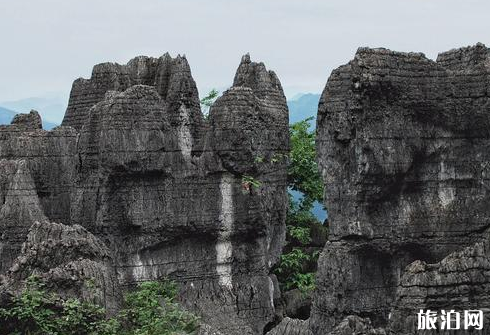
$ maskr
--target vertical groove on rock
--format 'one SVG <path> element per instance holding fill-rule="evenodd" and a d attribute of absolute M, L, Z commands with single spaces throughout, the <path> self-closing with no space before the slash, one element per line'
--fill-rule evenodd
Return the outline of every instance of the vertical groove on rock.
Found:
<path fill-rule="evenodd" d="M 217 262 L 216 271 L 219 277 L 219 283 L 229 289 L 233 289 L 232 266 L 232 262 L 233 248 L 231 239 L 234 221 L 233 187 L 234 177 L 229 174 L 223 174 L 220 181 L 221 207 L 219 218 L 220 223 L 218 240 L 216 246 Z"/>

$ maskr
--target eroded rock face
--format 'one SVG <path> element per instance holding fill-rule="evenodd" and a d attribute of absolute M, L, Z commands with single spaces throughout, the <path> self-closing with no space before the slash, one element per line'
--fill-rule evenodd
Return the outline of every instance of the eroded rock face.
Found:
<path fill-rule="evenodd" d="M 0 128 L 0 157 L 11 160 L 22 158 L 32 181 L 28 187 L 38 204 L 40 215 L 12 225 L 23 227 L 14 244 L 8 230 L 3 233 L 14 246 L 10 254 L 2 270 L 11 279 L 18 270 L 10 268 L 31 225 L 38 221 L 24 251 L 46 252 L 46 262 L 30 265 L 29 270 L 56 274 L 64 278 L 71 254 L 57 261 L 57 244 L 82 252 L 72 243 L 73 237 L 90 240 L 89 249 L 105 250 L 93 257 L 81 257 L 89 269 L 98 270 L 105 281 L 102 291 L 130 286 L 139 282 L 167 277 L 177 280 L 181 285 L 180 300 L 185 306 L 199 314 L 212 329 L 205 331 L 227 334 L 262 334 L 264 329 L 275 317 L 274 299 L 279 295 L 277 280 L 269 273 L 279 258 L 285 238 L 285 218 L 287 206 L 286 173 L 288 142 L 288 114 L 286 100 L 277 76 L 261 63 L 253 63 L 247 55 L 242 60 L 233 85 L 211 108 L 208 121 L 201 114 L 198 93 L 185 58 L 166 55 L 158 59 L 139 57 L 125 65 L 103 64 L 94 67 L 91 80 L 78 79 L 73 85 L 68 109 L 62 126 L 50 132 L 20 128 L 15 125 Z M 70 226 L 55 226 L 64 234 L 58 239 L 43 231 L 51 221 L 64 223 Z M 116 295 L 103 303 L 109 308 L 117 307 Z M 1 195 L 14 186 L 2 186 Z M 79 275 L 81 283 L 90 272 Z M 41 246 L 48 239 L 48 247 Z"/>
<path fill-rule="evenodd" d="M 180 108 L 188 109 L 188 118 L 196 123 L 202 122 L 197 87 L 192 77 L 190 67 L 185 57 L 172 58 L 168 53 L 159 58 L 141 56 L 133 59 L 126 66 L 114 63 L 105 63 L 97 65 L 93 68 L 91 79 L 77 79 L 73 84 L 66 114 L 62 124 L 80 130 L 89 117 L 89 110 L 96 104 L 104 100 L 107 92 L 112 91 L 123 92 L 134 85 L 145 85 L 154 87 L 168 106 L 168 116 L 176 124 L 180 122 Z"/>
<path fill-rule="evenodd" d="M 441 54 L 435 62 L 421 54 L 393 52 L 385 49 L 359 49 L 353 61 L 332 72 L 320 102 L 317 127 L 318 162 L 325 182 L 325 200 L 329 213 L 329 239 L 319 261 L 316 292 L 309 325 L 314 334 L 324 334 L 331 331 L 349 315 L 369 317 L 375 327 L 394 329 L 396 334 L 413 334 L 417 328 L 414 317 L 420 308 L 441 309 L 489 308 L 489 301 L 484 293 L 488 278 L 488 235 L 484 233 L 490 225 L 489 166 L 490 153 L 489 74 L 489 50 L 480 44 L 473 47 L 454 50 Z"/>
<path fill-rule="evenodd" d="M 28 174 L 33 184 L 32 188 L 37 195 L 43 213 L 50 221 L 61 222 L 69 222 L 71 205 L 70 198 L 71 189 L 76 173 L 76 165 L 78 161 L 77 152 L 77 134 L 75 130 L 69 127 L 58 127 L 51 131 L 47 131 L 40 129 L 40 118 L 36 111 L 29 114 L 20 114 L 15 117 L 11 125 L 0 126 L 0 160 L 23 161 L 25 173 Z M 29 227 L 34 221 L 28 223 Z M 0 272 L 5 269 L 0 268 Z"/>
<path fill-rule="evenodd" d="M 45 222 L 35 222 L 30 229 L 21 251 L 13 265 L 7 273 L 0 289 L 11 294 L 18 294 L 25 286 L 26 282 L 31 276 L 35 276 L 49 289 L 57 292 L 62 298 L 80 298 L 106 307 L 109 313 L 115 313 L 121 301 L 121 291 L 115 273 L 109 249 L 98 239 L 81 226 L 68 226 L 61 224 Z"/>
<path fill-rule="evenodd" d="M 277 326 L 267 333 L 267 335 L 313 335 L 309 328 L 309 321 L 296 319 L 292 319 L 286 316 Z"/>
<path fill-rule="evenodd" d="M 8 270 L 17 256 L 28 233 L 29 228 L 37 221 L 69 222 L 71 202 L 70 197 L 76 172 L 76 165 L 78 160 L 76 151 L 77 135 L 73 128 L 59 127 L 49 132 L 41 129 L 41 118 L 37 112 L 32 111 L 28 114 L 20 114 L 15 117 L 11 125 L 0 126 L 0 258 L 0 275 Z"/>
<path fill-rule="evenodd" d="M 28 114 L 16 114 L 11 123 L 11 124 L 17 126 L 18 128 L 35 130 L 38 129 L 42 129 L 42 123 L 41 118 L 38 112 L 33 110 Z"/>
<path fill-rule="evenodd" d="M 413 262 L 404 271 L 397 290 L 395 303 L 390 322 L 391 329 L 397 334 L 412 334 L 417 328 L 417 317 L 412 311 L 432 309 L 446 309 L 450 307 L 461 313 L 461 324 L 463 324 L 465 310 L 483 309 L 484 313 L 483 329 L 490 327 L 490 321 L 488 316 L 490 284 L 490 232 L 486 231 L 483 236 L 483 241 L 457 252 L 452 253 L 438 263 L 430 264 L 420 261 Z M 458 334 L 472 334 L 471 329 L 467 332 L 462 331 Z"/>
<path fill-rule="evenodd" d="M 25 239 L 29 229 L 34 222 L 39 221 L 45 221 L 46 217 L 40 203 L 34 182 L 24 160 L 8 160 L 2 159 L 0 162 L 0 224 L 1 233 L 0 240 L 0 264 L 1 274 L 11 266 L 14 260 L 20 252 L 21 246 Z"/>

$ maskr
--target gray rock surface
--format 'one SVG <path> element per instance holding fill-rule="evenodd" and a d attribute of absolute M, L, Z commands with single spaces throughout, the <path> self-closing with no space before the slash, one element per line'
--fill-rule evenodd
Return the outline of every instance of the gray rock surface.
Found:
<path fill-rule="evenodd" d="M 17 256 L 31 226 L 36 221 L 70 222 L 71 190 L 74 185 L 76 166 L 78 159 L 76 150 L 77 144 L 77 134 L 73 128 L 59 127 L 52 131 L 45 131 L 41 129 L 41 120 L 39 114 L 34 111 L 28 114 L 20 114 L 15 117 L 11 125 L 0 126 L 0 182 L 0 274 L 8 270 Z"/>
<path fill-rule="evenodd" d="M 350 315 L 343 319 L 329 335 L 384 335 L 386 334 L 385 330 L 381 329 L 374 329 L 369 318 L 361 318 L 357 316 Z"/>
<path fill-rule="evenodd" d="M 305 320 L 293 319 L 286 316 L 279 324 L 265 335 L 313 335 L 309 328 L 309 321 Z"/>
<path fill-rule="evenodd" d="M 15 115 L 11 123 L 11 124 L 15 125 L 20 128 L 27 129 L 35 130 L 36 129 L 42 129 L 42 123 L 41 118 L 38 112 L 33 110 L 28 114 L 19 114 Z"/>
<path fill-rule="evenodd" d="M 41 282 L 45 284 L 47 289 L 55 291 L 63 298 L 78 298 L 105 306 L 109 313 L 114 313 L 120 304 L 122 292 L 118 284 L 109 249 L 98 239 L 81 226 L 68 226 L 61 224 L 45 222 L 37 222 L 32 225 L 19 255 L 10 269 L 6 274 L 0 290 L 9 292 L 11 294 L 18 294 L 25 286 L 26 280 L 35 275 Z"/>
<path fill-rule="evenodd" d="M 0 162 L 0 224 L 0 264 L 1 274 L 12 265 L 14 260 L 20 252 L 21 246 L 26 238 L 29 229 L 34 222 L 39 221 L 45 221 L 46 217 L 43 211 L 38 197 L 33 179 L 25 161 L 21 160 L 8 160 L 2 159 Z"/>
<path fill-rule="evenodd" d="M 330 333 L 350 315 L 369 318 L 375 328 L 382 327 L 397 334 L 414 334 L 414 317 L 420 308 L 440 309 L 486 309 L 490 307 L 487 292 L 488 278 L 488 234 L 484 233 L 490 225 L 489 169 L 490 145 L 489 50 L 482 44 L 472 47 L 454 50 L 441 54 L 436 61 L 429 60 L 423 54 L 394 52 L 384 49 L 359 49 L 353 61 L 332 72 L 320 102 L 317 124 L 318 161 L 325 183 L 325 203 L 330 215 L 329 239 L 320 257 L 317 284 L 309 326 L 314 335 Z"/>
<path fill-rule="evenodd" d="M 461 323 L 463 323 L 465 310 L 481 309 L 484 313 L 483 328 L 488 332 L 490 325 L 489 313 L 490 309 L 490 232 L 486 231 L 483 236 L 483 240 L 460 251 L 452 253 L 439 262 L 432 264 L 417 260 L 409 265 L 403 273 L 396 295 L 396 299 L 389 325 L 392 331 L 397 334 L 412 334 L 417 328 L 417 317 L 412 311 L 427 310 L 438 310 L 442 309 L 449 310 L 453 309 L 461 314 Z M 471 334 L 475 332 L 461 330 L 458 334 Z M 450 330 L 441 334 L 452 334 Z"/>
<path fill-rule="evenodd" d="M 210 328 L 206 331 L 228 334 L 261 334 L 275 316 L 274 300 L 279 294 L 277 282 L 270 270 L 278 261 L 285 238 L 285 219 L 287 204 L 286 156 L 289 150 L 288 133 L 288 112 L 285 98 L 277 76 L 261 63 L 253 63 L 247 55 L 242 60 L 232 87 L 221 96 L 210 110 L 208 121 L 201 114 L 197 89 L 185 57 L 172 58 L 168 54 L 158 58 L 138 57 L 123 65 L 107 63 L 95 66 L 91 79 L 77 79 L 73 85 L 68 108 L 62 126 L 48 132 L 34 127 L 20 127 L 16 124 L 0 127 L 0 157 L 10 169 L 0 187 L 2 198 L 15 191 L 15 162 L 23 160 L 25 173 L 19 206 L 4 201 L 1 208 L 16 220 L 1 220 L 0 225 L 13 227 L 3 230 L 0 273 L 4 273 L 10 286 L 28 272 L 40 273 L 45 277 L 68 283 L 68 272 L 73 271 L 73 283 L 59 288 L 60 293 L 85 296 L 81 283 L 96 272 L 105 284 L 99 286 L 102 292 L 108 291 L 107 300 L 101 301 L 110 309 L 117 308 L 117 288 L 131 286 L 143 281 L 169 277 L 181 283 L 180 301 L 189 309 L 199 314 Z M 30 259 L 37 253 L 45 254 L 45 260 Z M 57 254 L 66 249 L 74 250 L 63 256 Z M 61 236 L 51 236 L 51 230 L 59 231 Z M 37 206 L 23 206 L 28 200 Z M 27 210 L 29 215 L 16 213 Z"/>

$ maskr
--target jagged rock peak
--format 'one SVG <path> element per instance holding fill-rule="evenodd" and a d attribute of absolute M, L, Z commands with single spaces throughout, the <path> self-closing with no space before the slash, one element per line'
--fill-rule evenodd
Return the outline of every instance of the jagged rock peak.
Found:
<path fill-rule="evenodd" d="M 170 113 L 176 114 L 182 105 L 190 109 L 192 119 L 197 123 L 201 123 L 200 118 L 199 99 L 197 87 L 192 77 L 190 67 L 185 56 L 172 57 L 167 53 L 158 58 L 139 56 L 122 65 L 115 63 L 104 63 L 94 66 L 91 79 L 77 79 L 73 84 L 67 110 L 62 125 L 72 126 L 79 131 L 87 120 L 90 108 L 103 100 L 107 91 L 124 91 L 134 85 L 144 85 L 153 86 L 164 100 Z"/>
<path fill-rule="evenodd" d="M 209 118 L 213 131 L 215 150 L 221 158 L 224 165 L 230 172 L 241 174 L 250 174 L 257 170 L 256 157 L 269 158 L 275 155 L 282 155 L 287 153 L 289 149 L 288 129 L 289 117 L 286 99 L 279 80 L 273 71 L 268 71 L 263 63 L 251 62 L 249 54 L 245 54 L 242 58 L 236 73 L 233 86 L 220 97 L 211 108 Z M 271 137 L 275 141 L 270 141 Z"/>
<path fill-rule="evenodd" d="M 15 125 L 23 129 L 28 130 L 33 130 L 42 129 L 42 121 L 41 117 L 37 111 L 31 109 L 30 113 L 26 114 L 16 114 L 11 123 L 13 125 Z"/>
<path fill-rule="evenodd" d="M 405 52 L 395 51 L 385 48 L 375 48 L 365 47 L 361 47 L 357 49 L 357 51 L 355 57 L 356 58 L 362 57 L 364 55 L 380 55 L 378 56 L 384 55 L 404 57 L 425 58 L 427 58 L 425 54 L 420 52 Z"/>
<path fill-rule="evenodd" d="M 376 65 L 369 63 L 363 63 L 367 61 L 373 61 L 382 62 L 375 66 L 382 66 L 384 61 L 396 59 L 409 59 L 413 61 L 432 63 L 433 66 L 438 65 L 447 70 L 470 70 L 475 67 L 480 66 L 484 66 L 489 67 L 490 61 L 489 62 L 490 54 L 489 50 L 483 43 L 477 43 L 476 45 L 454 49 L 438 54 L 436 61 L 429 59 L 424 53 L 418 52 L 403 52 L 395 51 L 385 48 L 376 48 L 362 47 L 358 48 L 354 58 L 354 64 L 358 63 L 360 66 L 367 65 Z"/>
<path fill-rule="evenodd" d="M 242 57 L 241 62 L 237 70 L 234 80 L 233 87 L 248 87 L 255 91 L 255 93 L 262 97 L 268 94 L 279 94 L 284 95 L 280 81 L 274 71 L 268 71 L 263 62 L 252 62 L 249 54 L 248 53 Z"/>
<path fill-rule="evenodd" d="M 456 70 L 461 69 L 459 70 L 482 66 L 489 68 L 490 66 L 490 54 L 489 50 L 485 45 L 481 43 L 477 43 L 476 45 L 457 49 L 453 49 L 449 51 L 439 54 L 437 58 L 437 63 L 445 67 Z"/>

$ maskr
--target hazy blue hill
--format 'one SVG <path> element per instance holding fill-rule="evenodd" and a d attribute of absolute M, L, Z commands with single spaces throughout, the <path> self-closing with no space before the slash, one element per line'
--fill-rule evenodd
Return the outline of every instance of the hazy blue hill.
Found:
<path fill-rule="evenodd" d="M 294 123 L 305 119 L 309 117 L 313 117 L 316 119 L 320 94 L 315 94 L 310 93 L 297 96 L 296 95 L 296 99 L 288 101 L 288 105 L 290 114 L 290 123 Z M 315 122 L 312 122 L 313 127 L 315 127 Z"/>
<path fill-rule="evenodd" d="M 18 112 L 2 107 L 0 107 L 0 125 L 6 125 L 10 124 L 13 118 Z M 43 128 L 47 130 L 49 130 L 57 126 L 55 123 L 47 121 L 43 119 Z"/>
<path fill-rule="evenodd" d="M 0 106 L 14 111 L 27 112 L 33 109 L 38 111 L 41 115 L 43 119 L 49 120 L 50 123 L 55 124 L 60 124 L 63 118 L 66 109 L 68 98 L 66 94 L 61 92 L 56 93 L 48 93 L 38 97 L 30 97 L 13 101 L 6 101 L 0 102 Z"/>
<path fill-rule="evenodd" d="M 43 129 L 48 130 L 50 130 L 59 125 L 48 121 L 42 120 L 43 125 Z"/>
<path fill-rule="evenodd" d="M 17 113 L 11 110 L 1 107 L 0 108 L 0 124 L 10 124 L 13 118 Z"/>

